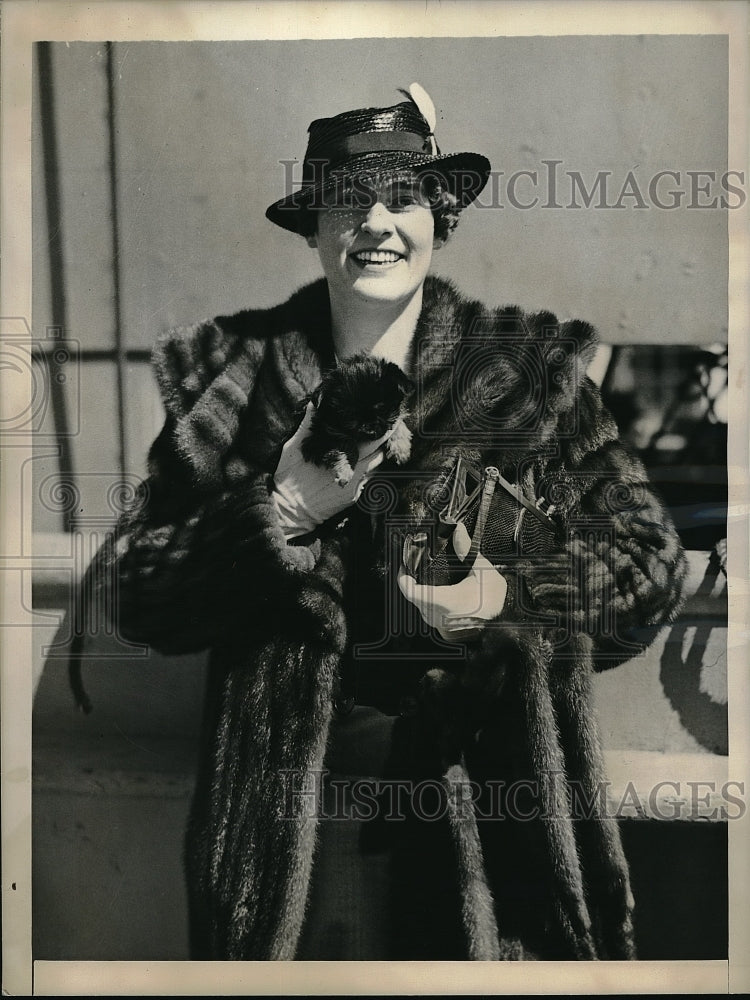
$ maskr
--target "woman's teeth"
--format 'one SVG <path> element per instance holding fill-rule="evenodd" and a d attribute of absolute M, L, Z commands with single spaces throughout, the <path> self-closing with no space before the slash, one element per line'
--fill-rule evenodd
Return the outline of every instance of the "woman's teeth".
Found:
<path fill-rule="evenodd" d="M 394 263 L 401 259 L 401 255 L 392 251 L 387 251 L 379 250 L 377 251 L 362 251 L 358 252 L 353 255 L 357 261 L 364 263 L 372 263 L 379 264 Z"/>

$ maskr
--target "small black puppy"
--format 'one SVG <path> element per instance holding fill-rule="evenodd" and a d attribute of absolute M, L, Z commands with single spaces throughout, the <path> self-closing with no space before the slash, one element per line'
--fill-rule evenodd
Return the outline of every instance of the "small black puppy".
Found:
<path fill-rule="evenodd" d="M 343 487 L 349 483 L 359 456 L 359 442 L 376 440 L 393 427 L 392 432 L 386 443 L 386 455 L 401 464 L 409 458 L 411 451 L 411 433 L 403 421 L 403 406 L 405 398 L 413 387 L 413 383 L 396 364 L 365 354 L 359 354 L 344 360 L 325 375 L 313 398 L 316 408 L 312 419 L 310 433 L 301 443 L 302 455 L 306 460 L 333 470 L 337 484 Z"/>

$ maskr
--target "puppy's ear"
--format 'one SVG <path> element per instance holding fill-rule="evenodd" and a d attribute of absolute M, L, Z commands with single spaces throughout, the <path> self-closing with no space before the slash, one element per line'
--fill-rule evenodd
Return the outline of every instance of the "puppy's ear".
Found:
<path fill-rule="evenodd" d="M 408 394 L 414 387 L 414 383 L 403 371 L 398 365 L 393 362 L 387 362 L 382 366 L 381 377 L 388 379 L 389 385 L 393 386 L 404 396 Z"/>
<path fill-rule="evenodd" d="M 415 387 L 415 383 L 400 369 L 398 371 L 397 384 L 402 396 L 408 395 Z"/>

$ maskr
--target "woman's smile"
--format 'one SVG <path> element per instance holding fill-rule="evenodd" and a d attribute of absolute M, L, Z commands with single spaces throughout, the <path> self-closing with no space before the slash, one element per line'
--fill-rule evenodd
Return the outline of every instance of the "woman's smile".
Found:
<path fill-rule="evenodd" d="M 431 262 L 434 240 L 434 222 L 431 210 L 414 196 L 404 197 L 403 186 L 392 185 L 396 192 L 390 188 L 377 194 L 366 208 L 331 209 L 318 212 L 317 233 L 307 241 L 317 249 L 332 296 L 389 305 L 407 301 L 420 290 Z"/>
<path fill-rule="evenodd" d="M 397 251 L 390 249 L 364 249 L 351 252 L 349 256 L 357 265 L 363 268 L 370 267 L 377 269 L 381 269 L 391 267 L 405 260 L 405 255 Z"/>

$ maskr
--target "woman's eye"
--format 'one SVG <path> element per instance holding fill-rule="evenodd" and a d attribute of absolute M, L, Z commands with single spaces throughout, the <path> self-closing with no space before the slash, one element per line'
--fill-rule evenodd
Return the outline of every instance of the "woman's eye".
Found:
<path fill-rule="evenodd" d="M 419 202 L 416 196 L 412 194 L 405 194 L 399 196 L 393 200 L 392 205 L 394 208 L 401 209 L 413 207 Z"/>
<path fill-rule="evenodd" d="M 412 207 L 419 203 L 419 193 L 411 188 L 398 188 L 390 192 L 388 199 L 389 208 L 402 209 Z"/>

